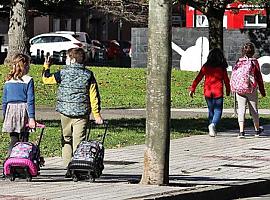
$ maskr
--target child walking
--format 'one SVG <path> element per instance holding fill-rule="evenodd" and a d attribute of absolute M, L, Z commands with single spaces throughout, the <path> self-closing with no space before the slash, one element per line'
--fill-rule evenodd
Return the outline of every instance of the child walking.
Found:
<path fill-rule="evenodd" d="M 23 54 L 16 54 L 13 58 L 10 72 L 6 75 L 6 81 L 4 85 L 2 101 L 2 106 L 4 122 L 3 125 L 2 132 L 6 132 L 10 134 L 11 139 L 8 150 L 8 156 L 10 155 L 13 145 L 20 140 L 24 141 L 28 141 L 29 133 L 25 125 L 28 124 L 30 128 L 35 128 L 36 123 L 35 120 L 35 101 L 34 86 L 34 82 L 32 77 L 28 75 L 30 64 L 30 60 L 28 56 Z"/>
<path fill-rule="evenodd" d="M 228 75 L 227 70 L 228 65 L 223 53 L 221 49 L 215 48 L 210 51 L 206 63 L 202 67 L 199 73 L 193 82 L 189 93 L 190 96 L 193 97 L 197 86 L 204 76 L 205 77 L 204 84 L 204 93 L 205 99 L 208 107 L 208 111 L 209 127 L 208 125 L 209 132 L 209 136 L 213 137 L 216 136 L 216 126 L 220 120 L 222 115 L 223 105 L 223 86 L 225 83 L 226 91 L 226 95 L 229 96 L 230 94 L 230 88 Z"/>
<path fill-rule="evenodd" d="M 103 120 L 100 113 L 100 97 L 97 84 L 93 72 L 87 69 L 84 64 L 86 58 L 86 54 L 82 48 L 73 48 L 68 50 L 66 64 L 63 69 L 54 73 L 50 73 L 50 69 L 51 61 L 46 59 L 44 64 L 43 83 L 46 84 L 59 84 L 56 109 L 60 114 L 63 138 L 62 155 L 65 167 L 67 167 L 77 146 L 86 136 L 86 131 L 90 113 L 92 112 L 97 124 L 102 124 Z M 66 173 L 66 177 L 70 176 Z"/>
<path fill-rule="evenodd" d="M 242 57 L 239 58 L 233 70 L 231 80 L 231 85 L 232 91 L 236 93 L 236 98 L 238 106 L 238 115 L 239 133 L 238 137 L 242 139 L 245 135 L 244 129 L 244 125 L 246 109 L 246 104 L 248 104 L 249 110 L 251 114 L 253 120 L 255 132 L 255 136 L 259 136 L 263 130 L 260 126 L 259 120 L 258 105 L 258 88 L 263 98 L 266 96 L 264 85 L 258 61 L 257 59 L 253 57 L 255 53 L 255 47 L 253 43 L 248 42 L 242 46 Z M 239 82 L 245 80 L 245 73 L 248 73 L 249 88 L 245 89 L 244 84 Z M 233 71 L 239 70 L 237 73 Z M 240 86 L 237 85 L 240 83 Z"/>

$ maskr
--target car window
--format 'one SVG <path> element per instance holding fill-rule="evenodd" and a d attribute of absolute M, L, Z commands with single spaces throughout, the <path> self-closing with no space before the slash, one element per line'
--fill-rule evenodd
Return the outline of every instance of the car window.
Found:
<path fill-rule="evenodd" d="M 42 36 L 37 38 L 36 37 L 33 41 L 32 39 L 32 44 L 47 43 L 51 41 L 51 37 L 49 36 Z"/>
<path fill-rule="evenodd" d="M 63 37 L 61 37 L 63 42 L 72 41 L 70 39 Z"/>
<path fill-rule="evenodd" d="M 84 39 L 84 35 L 76 34 L 71 35 L 76 39 L 82 42 L 86 42 L 85 37 Z"/>
<path fill-rule="evenodd" d="M 69 39 L 61 36 L 54 36 L 52 42 L 62 42 L 71 41 Z"/>
<path fill-rule="evenodd" d="M 31 44 L 47 43 L 62 42 L 70 41 L 70 39 L 60 36 L 42 36 L 37 38 L 36 38 L 32 40 Z"/>
<path fill-rule="evenodd" d="M 91 42 L 91 40 L 87 34 L 86 36 L 86 42 L 90 44 Z"/>

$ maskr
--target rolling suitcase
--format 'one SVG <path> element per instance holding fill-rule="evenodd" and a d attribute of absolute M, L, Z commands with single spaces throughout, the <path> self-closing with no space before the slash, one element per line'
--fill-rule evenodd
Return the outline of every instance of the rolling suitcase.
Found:
<path fill-rule="evenodd" d="M 16 177 L 17 178 L 24 178 L 28 181 L 32 181 L 32 177 L 36 177 L 39 173 L 40 167 L 44 164 L 44 160 L 40 155 L 40 145 L 43 134 L 44 133 L 45 125 L 41 124 L 37 124 L 36 127 L 41 129 L 41 132 L 39 137 L 38 144 L 35 144 L 31 142 L 18 142 L 14 145 L 12 149 L 9 157 L 5 160 L 3 169 L 4 177 L 8 178 L 12 181 L 14 181 Z"/>
<path fill-rule="evenodd" d="M 95 124 L 95 121 L 91 120 L 89 124 L 89 131 L 87 135 L 86 140 L 81 142 L 77 147 L 74 154 L 72 159 L 68 166 L 67 171 L 67 173 L 71 175 L 72 179 L 76 182 L 80 180 L 89 180 L 90 182 L 94 182 L 96 178 L 100 177 L 104 168 L 103 159 L 104 161 L 104 142 L 106 135 L 108 127 L 108 121 L 104 120 L 103 124 Z M 104 129 L 104 133 L 102 135 L 102 139 L 99 141 L 95 140 L 91 140 L 90 141 L 89 136 L 91 132 L 94 128 L 97 128 Z"/>

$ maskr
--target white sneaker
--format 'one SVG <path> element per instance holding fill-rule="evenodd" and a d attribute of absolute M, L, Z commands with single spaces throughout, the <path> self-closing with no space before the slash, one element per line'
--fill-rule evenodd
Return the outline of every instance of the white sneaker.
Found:
<path fill-rule="evenodd" d="M 209 136 L 211 137 L 215 137 L 216 135 L 215 125 L 212 123 L 208 126 L 209 132 Z"/>

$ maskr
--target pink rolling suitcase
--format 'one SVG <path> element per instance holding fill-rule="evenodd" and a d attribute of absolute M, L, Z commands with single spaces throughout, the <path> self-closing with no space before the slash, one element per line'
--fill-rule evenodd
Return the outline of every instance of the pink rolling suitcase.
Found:
<path fill-rule="evenodd" d="M 4 165 L 4 176 L 14 182 L 15 178 L 26 178 L 27 181 L 31 181 L 32 177 L 36 177 L 39 173 L 40 168 L 44 163 L 44 161 L 42 157 L 40 157 L 40 144 L 43 134 L 45 127 L 45 125 L 41 124 L 37 124 L 37 126 L 36 127 L 41 129 L 41 132 L 39 138 L 38 144 L 36 144 L 29 142 L 17 142 L 13 147 L 10 156 L 5 160 Z"/>

